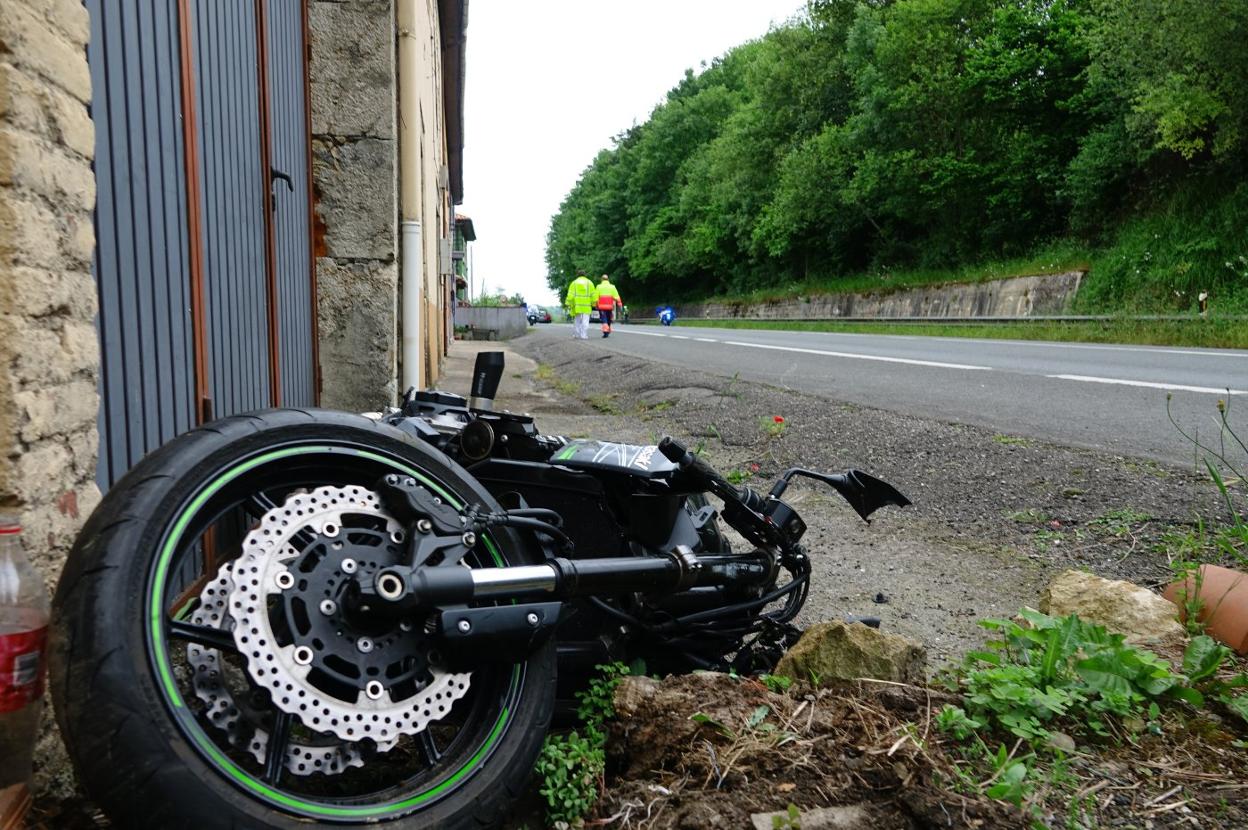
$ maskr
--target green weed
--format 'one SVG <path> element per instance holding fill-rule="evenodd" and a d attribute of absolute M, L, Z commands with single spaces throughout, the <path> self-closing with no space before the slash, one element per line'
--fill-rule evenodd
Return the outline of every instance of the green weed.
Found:
<path fill-rule="evenodd" d="M 570 824 L 579 821 L 592 807 L 600 794 L 605 763 L 605 722 L 614 715 L 613 696 L 620 679 L 629 673 L 629 667 L 620 662 L 597 666 L 598 675 L 591 680 L 588 688 L 577 695 L 579 705 L 577 713 L 583 724 L 583 730 L 547 735 L 534 769 L 540 781 L 539 792 L 546 802 L 548 823 L 565 822 Z"/>

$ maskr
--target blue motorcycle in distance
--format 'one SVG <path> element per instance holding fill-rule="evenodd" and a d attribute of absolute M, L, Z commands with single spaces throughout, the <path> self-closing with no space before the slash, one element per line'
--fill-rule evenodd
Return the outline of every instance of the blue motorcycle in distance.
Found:
<path fill-rule="evenodd" d="M 665 326 L 669 326 L 673 324 L 677 316 L 675 310 L 669 306 L 661 306 L 656 309 L 660 323 Z"/>

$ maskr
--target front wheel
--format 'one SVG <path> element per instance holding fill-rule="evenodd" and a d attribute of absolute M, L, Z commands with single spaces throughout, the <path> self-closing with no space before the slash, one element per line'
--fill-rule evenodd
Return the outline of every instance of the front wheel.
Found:
<path fill-rule="evenodd" d="M 88 521 L 69 557 L 54 602 L 52 693 L 61 730 L 84 787 L 117 825 L 127 827 L 272 828 L 389 823 L 398 828 L 476 828 L 499 823 L 527 780 L 551 717 L 555 668 L 553 641 L 515 665 L 483 665 L 470 672 L 452 671 L 419 618 L 380 623 L 344 613 L 346 584 L 397 562 L 405 553 L 404 529 L 383 508 L 371 488 L 383 475 L 407 475 L 459 511 L 474 503 L 498 509 L 490 494 L 447 457 L 391 428 L 360 417 L 324 411 L 277 410 L 218 421 L 180 437 L 146 458 L 113 487 Z M 461 562 L 472 568 L 532 563 L 532 552 L 509 530 L 478 537 Z"/>

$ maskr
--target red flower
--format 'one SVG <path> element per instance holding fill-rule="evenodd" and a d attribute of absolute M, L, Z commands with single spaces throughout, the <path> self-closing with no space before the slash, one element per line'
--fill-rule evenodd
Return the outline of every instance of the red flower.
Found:
<path fill-rule="evenodd" d="M 778 424 L 783 424 L 786 420 L 781 416 L 777 415 L 773 417 L 774 422 Z"/>
<path fill-rule="evenodd" d="M 749 466 L 749 470 L 754 473 L 758 472 L 760 468 L 758 464 L 752 462 Z"/>

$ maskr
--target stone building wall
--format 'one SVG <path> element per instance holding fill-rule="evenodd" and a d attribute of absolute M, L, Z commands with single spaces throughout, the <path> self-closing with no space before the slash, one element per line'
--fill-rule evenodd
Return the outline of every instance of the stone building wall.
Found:
<path fill-rule="evenodd" d="M 0 509 L 15 509 L 23 523 L 26 549 L 52 586 L 81 523 L 101 498 L 95 480 L 98 441 L 97 429 L 99 353 L 95 329 L 96 293 L 92 276 L 94 184 L 92 169 L 94 132 L 88 109 L 92 90 L 85 48 L 89 33 L 88 13 L 79 0 L 1 0 L 0 5 Z"/>
<path fill-rule="evenodd" d="M 313 148 L 314 225 L 323 406 L 358 411 L 373 410 L 395 401 L 398 393 L 398 241 L 395 16 L 392 0 L 312 0 L 309 8 L 311 125 Z"/>

